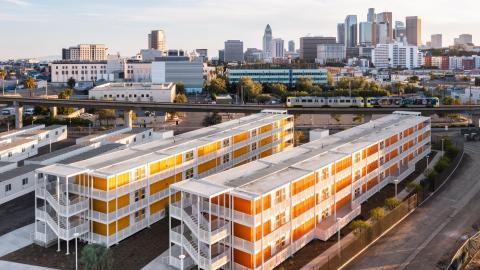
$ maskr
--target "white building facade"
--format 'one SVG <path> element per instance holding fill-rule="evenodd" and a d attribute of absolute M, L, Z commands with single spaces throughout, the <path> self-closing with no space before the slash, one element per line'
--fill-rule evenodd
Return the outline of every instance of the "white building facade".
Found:
<path fill-rule="evenodd" d="M 406 43 L 394 42 L 396 43 L 382 44 L 378 44 L 375 48 L 372 53 L 372 61 L 376 68 L 400 68 L 411 69 L 419 67 L 422 63 L 423 57 L 419 57 L 420 55 L 417 46 L 407 45 Z"/>
<path fill-rule="evenodd" d="M 176 94 L 176 85 L 172 83 L 157 84 L 147 83 L 107 83 L 94 88 L 89 91 L 89 99 L 112 100 L 150 102 L 173 102 Z"/>

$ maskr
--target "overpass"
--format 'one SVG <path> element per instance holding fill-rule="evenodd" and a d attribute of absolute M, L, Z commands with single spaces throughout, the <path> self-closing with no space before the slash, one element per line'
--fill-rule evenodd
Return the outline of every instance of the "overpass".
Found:
<path fill-rule="evenodd" d="M 80 100 L 50 99 L 30 97 L 6 96 L 0 96 L 0 103 L 12 104 L 15 108 L 16 112 L 16 128 L 22 126 L 22 118 L 24 105 L 39 106 L 45 106 L 50 108 L 51 116 L 56 117 L 56 107 L 68 107 L 123 110 L 126 123 L 131 126 L 133 110 L 177 112 L 220 112 L 243 113 L 256 113 L 264 109 L 281 109 L 286 110 L 292 114 L 365 114 L 367 119 L 374 114 L 389 114 L 396 110 L 413 111 L 418 111 L 425 115 L 429 115 L 437 113 L 467 113 L 472 115 L 477 125 L 480 118 L 480 105 L 461 105 L 443 106 L 435 108 L 420 107 L 414 108 L 400 108 L 396 107 L 390 108 L 333 108 L 311 107 L 297 107 L 289 108 L 283 105 L 256 105 L 249 104 L 245 105 L 227 104 L 191 104 L 148 102 L 113 101 L 103 100 Z"/>

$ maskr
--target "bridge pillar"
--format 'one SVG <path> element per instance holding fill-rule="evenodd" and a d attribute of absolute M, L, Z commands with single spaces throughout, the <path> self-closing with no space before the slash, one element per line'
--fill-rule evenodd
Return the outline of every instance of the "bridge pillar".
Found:
<path fill-rule="evenodd" d="M 52 119 L 55 119 L 57 116 L 57 107 L 55 106 L 51 106 L 53 107 L 49 107 L 50 114 L 50 118 Z"/>
<path fill-rule="evenodd" d="M 124 126 L 131 128 L 133 127 L 133 110 L 125 110 L 124 113 Z"/>
<path fill-rule="evenodd" d="M 476 128 L 480 128 L 480 114 L 472 114 L 472 123 Z"/>
<path fill-rule="evenodd" d="M 19 102 L 14 102 L 15 114 L 15 128 L 19 129 L 23 127 L 23 106 L 18 103 Z"/>
<path fill-rule="evenodd" d="M 365 114 L 364 117 L 364 123 L 367 123 L 371 121 L 372 120 L 372 116 L 374 115 L 371 114 Z"/>

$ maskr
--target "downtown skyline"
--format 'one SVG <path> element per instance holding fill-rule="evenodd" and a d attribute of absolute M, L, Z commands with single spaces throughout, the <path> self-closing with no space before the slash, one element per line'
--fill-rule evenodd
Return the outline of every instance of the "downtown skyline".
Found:
<path fill-rule="evenodd" d="M 163 29 L 166 34 L 167 48 L 192 50 L 198 48 L 208 48 L 210 57 L 217 57 L 217 50 L 223 48 L 223 41 L 230 39 L 238 39 L 244 41 L 244 48 L 262 48 L 262 38 L 266 24 L 272 25 L 273 38 L 281 38 L 286 41 L 294 40 L 298 47 L 298 41 L 301 36 L 336 36 L 336 24 L 343 21 L 348 14 L 358 15 L 358 22 L 366 21 L 369 6 L 375 8 L 377 12 L 388 11 L 393 12 L 393 21 L 404 20 L 406 16 L 419 16 L 422 20 L 422 42 L 429 41 L 431 34 L 443 34 L 444 47 L 453 44 L 453 38 L 464 33 L 473 34 L 475 44 L 480 34 L 480 30 L 474 28 L 480 21 L 475 15 L 476 1 L 468 0 L 457 1 L 455 7 L 461 6 L 458 11 L 452 8 L 451 2 L 443 1 L 427 1 L 396 4 L 394 0 L 389 0 L 378 3 L 374 1 L 361 1 L 302 0 L 294 2 L 258 1 L 249 0 L 241 2 L 229 1 L 199 0 L 164 1 L 142 0 L 133 3 L 126 1 L 103 1 L 99 4 L 92 1 L 85 1 L 80 4 L 65 3 L 57 0 L 38 1 L 30 0 L 0 0 L 0 22 L 3 26 L 3 34 L 10 42 L 3 44 L 0 53 L 0 59 L 59 56 L 63 47 L 79 43 L 97 43 L 106 44 L 110 54 L 120 53 L 125 56 L 132 56 L 147 47 L 147 34 L 154 29 Z"/>

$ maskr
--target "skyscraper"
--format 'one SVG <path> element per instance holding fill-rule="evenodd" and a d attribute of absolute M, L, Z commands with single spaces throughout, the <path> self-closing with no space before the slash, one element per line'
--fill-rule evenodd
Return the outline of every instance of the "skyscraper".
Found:
<path fill-rule="evenodd" d="M 375 43 L 388 43 L 392 42 L 393 38 L 392 12 L 383 12 L 382 13 L 376 14 L 376 38 Z"/>
<path fill-rule="evenodd" d="M 270 25 L 268 23 L 267 26 L 266 26 L 263 38 L 263 48 L 264 58 L 271 58 L 272 56 L 272 30 Z"/>
<path fill-rule="evenodd" d="M 402 41 L 406 36 L 406 30 L 404 22 L 400 21 L 396 21 L 395 23 L 394 38 L 394 39 L 398 41 Z"/>
<path fill-rule="evenodd" d="M 417 16 L 410 16 L 406 17 L 406 35 L 408 44 L 412 45 L 419 46 L 422 44 L 421 37 L 421 19 Z"/>
<path fill-rule="evenodd" d="M 288 51 L 291 52 L 295 52 L 295 44 L 294 40 L 290 40 L 288 43 Z"/>
<path fill-rule="evenodd" d="M 473 44 L 473 39 L 471 34 L 461 34 L 459 37 L 454 39 L 454 45 L 462 45 Z"/>
<path fill-rule="evenodd" d="M 372 45 L 373 41 L 372 31 L 373 25 L 372 27 L 372 22 L 361 22 L 359 25 L 359 41 L 360 45 L 364 46 L 368 46 Z"/>
<path fill-rule="evenodd" d="M 345 24 L 343 23 L 338 23 L 337 26 L 337 42 L 345 45 Z"/>
<path fill-rule="evenodd" d="M 442 34 L 435 34 L 431 35 L 431 47 L 434 49 L 438 49 L 443 47 L 442 40 Z"/>
<path fill-rule="evenodd" d="M 317 45 L 322 44 L 335 44 L 336 42 L 336 38 L 334 37 L 322 37 L 316 36 L 318 37 L 301 37 L 300 40 L 300 59 L 301 59 L 307 62 L 313 63 L 314 62 L 316 57 L 317 57 Z"/>
<path fill-rule="evenodd" d="M 347 48 L 351 48 L 356 47 L 356 46 L 358 42 L 357 17 L 356 15 L 348 15 L 345 20 L 344 26 L 345 28 L 345 45 Z"/>
<path fill-rule="evenodd" d="M 284 40 L 280 38 L 277 38 L 272 40 L 272 57 L 275 58 L 283 58 L 284 56 Z"/>
<path fill-rule="evenodd" d="M 166 38 L 165 34 L 163 30 L 152 30 L 150 34 L 148 34 L 148 49 L 153 49 L 158 50 L 164 52 L 166 52 Z"/>
<path fill-rule="evenodd" d="M 243 62 L 244 58 L 243 47 L 243 42 L 239 40 L 226 40 L 224 44 L 224 62 L 228 63 L 231 62 Z"/>
<path fill-rule="evenodd" d="M 368 9 L 367 22 L 373 23 L 375 20 L 375 10 L 374 8 L 370 8 Z"/>

